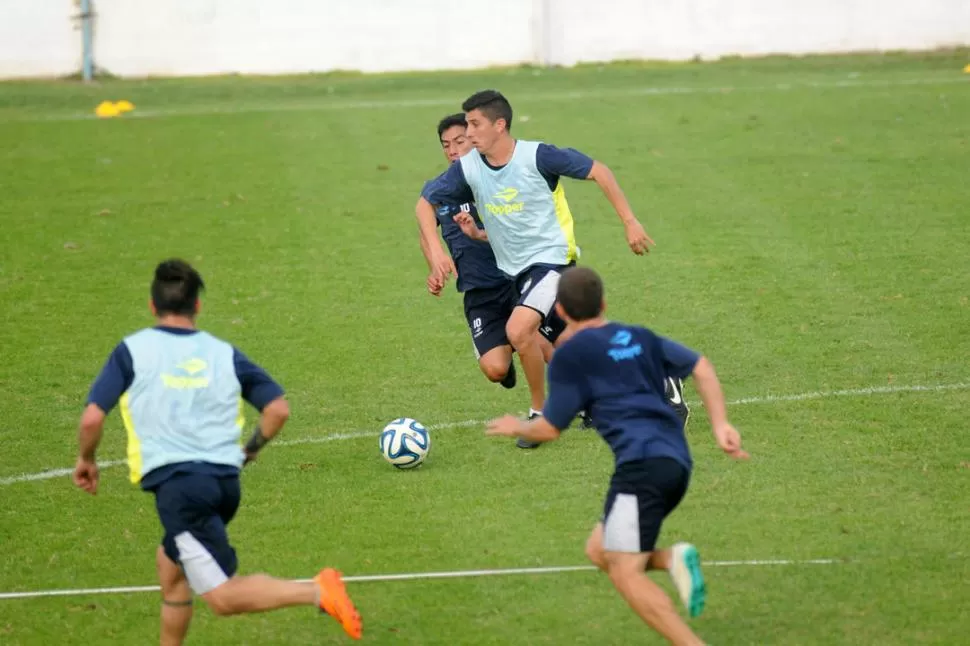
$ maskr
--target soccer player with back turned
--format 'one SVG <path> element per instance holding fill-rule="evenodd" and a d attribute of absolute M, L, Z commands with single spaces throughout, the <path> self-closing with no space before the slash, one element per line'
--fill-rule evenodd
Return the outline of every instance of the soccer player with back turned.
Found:
<path fill-rule="evenodd" d="M 230 344 L 194 327 L 203 282 L 198 272 L 182 260 L 168 260 L 157 266 L 151 288 L 151 308 L 157 324 L 128 336 L 114 349 L 91 389 L 79 426 L 79 455 L 73 477 L 75 485 L 93 495 L 97 493 L 99 473 L 95 457 L 106 416 L 118 403 L 128 435 L 128 459 L 132 481 L 153 494 L 164 534 L 155 556 L 162 594 L 161 645 L 172 646 L 183 643 L 192 617 L 192 592 L 202 597 L 218 616 L 258 612 L 299 605 L 315 606 L 334 617 L 351 637 L 361 638 L 362 622 L 344 587 L 340 573 L 327 567 L 308 584 L 260 575 L 237 576 L 237 557 L 225 531 L 241 503 L 239 473 L 282 428 L 290 412 L 282 389 L 267 373 Z M 260 422 L 243 450 L 239 443 L 243 421 L 242 399 L 261 410 Z"/>
<path fill-rule="evenodd" d="M 608 321 L 604 316 L 603 285 L 598 275 L 587 267 L 566 269 L 558 285 L 556 308 L 567 323 L 568 339 L 554 353 L 548 372 L 549 393 L 542 417 L 526 422 L 509 415 L 491 422 L 487 434 L 521 437 L 533 443 L 555 440 L 582 408 L 590 412 L 596 428 L 615 454 L 615 467 L 604 506 L 604 514 L 587 541 L 586 553 L 593 563 L 606 572 L 621 595 L 644 621 L 675 645 L 694 646 L 703 643 L 675 611 L 668 596 L 645 575 L 646 570 L 667 569 L 691 617 L 701 613 L 706 592 L 696 547 L 688 543 L 678 543 L 669 549 L 658 549 L 656 544 L 663 520 L 679 503 L 687 489 L 693 464 L 682 422 L 663 394 L 667 377 L 693 378 L 708 414 L 718 446 L 733 459 L 748 458 L 741 446 L 740 435 L 728 421 L 723 393 L 713 367 L 706 358 L 645 328 Z"/>

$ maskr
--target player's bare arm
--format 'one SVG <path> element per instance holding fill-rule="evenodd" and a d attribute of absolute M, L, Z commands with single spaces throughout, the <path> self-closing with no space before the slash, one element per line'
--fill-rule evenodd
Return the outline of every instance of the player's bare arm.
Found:
<path fill-rule="evenodd" d="M 486 435 L 496 435 L 521 438 L 529 442 L 548 442 L 560 438 L 560 430 L 556 428 L 543 417 L 538 417 L 528 422 L 511 415 L 506 416 L 493 420 L 487 426 Z"/>
<path fill-rule="evenodd" d="M 260 420 L 245 448 L 246 463 L 253 461 L 261 449 L 275 437 L 282 429 L 291 414 L 288 402 L 282 397 L 278 397 L 265 406 L 261 412 Z"/>
<path fill-rule="evenodd" d="M 427 282 L 429 292 L 435 295 L 439 295 L 449 275 L 457 275 L 457 270 L 452 259 L 444 249 L 437 233 L 437 222 L 433 206 L 425 197 L 420 197 L 415 208 L 415 212 L 419 227 L 421 248 L 429 267 L 430 272 Z"/>
<path fill-rule="evenodd" d="M 431 252 L 428 245 L 423 236 L 419 236 L 420 243 L 423 254 L 429 267 L 429 273 L 426 280 L 426 285 L 429 293 L 439 297 L 444 287 L 444 283 L 433 270 L 431 259 Z"/>
<path fill-rule="evenodd" d="M 79 452 L 73 477 L 74 484 L 92 495 L 96 494 L 99 477 L 99 472 L 96 462 L 96 451 L 102 438 L 105 414 L 97 404 L 89 404 L 82 413 L 78 432 Z"/>
<path fill-rule="evenodd" d="M 596 182 L 599 186 L 613 207 L 624 226 L 628 244 L 632 251 L 638 255 L 649 253 L 649 246 L 655 246 L 654 242 L 646 233 L 643 227 L 635 216 L 627 199 L 611 170 L 604 164 L 598 161 L 594 161 L 588 179 Z"/>
<path fill-rule="evenodd" d="M 705 357 L 701 357 L 695 366 L 692 375 L 695 381 L 695 386 L 702 399 L 710 421 L 715 438 L 719 446 L 726 454 L 735 459 L 747 459 L 750 455 L 741 448 L 741 438 L 738 432 L 728 420 L 725 400 L 722 388 L 712 363 Z"/>

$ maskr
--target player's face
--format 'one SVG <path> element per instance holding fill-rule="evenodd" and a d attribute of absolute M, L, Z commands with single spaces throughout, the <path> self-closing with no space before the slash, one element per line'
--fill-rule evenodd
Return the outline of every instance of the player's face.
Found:
<path fill-rule="evenodd" d="M 464 127 L 455 125 L 449 128 L 443 132 L 440 139 L 444 155 L 449 162 L 453 162 L 468 152 L 471 148 L 471 144 L 466 135 L 466 131 Z"/>
<path fill-rule="evenodd" d="M 476 109 L 466 113 L 467 128 L 466 133 L 472 145 L 480 152 L 484 154 L 488 153 L 499 138 L 505 127 L 505 121 L 501 119 L 491 122 L 480 110 Z"/>

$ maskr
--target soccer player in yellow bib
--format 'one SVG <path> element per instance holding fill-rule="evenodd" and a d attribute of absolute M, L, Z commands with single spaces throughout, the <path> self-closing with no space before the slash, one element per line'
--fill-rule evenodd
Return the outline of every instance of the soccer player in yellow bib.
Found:
<path fill-rule="evenodd" d="M 203 281 L 198 272 L 183 260 L 168 260 L 158 265 L 151 286 L 151 306 L 157 324 L 128 336 L 116 346 L 90 390 L 79 428 L 79 455 L 73 477 L 75 485 L 93 495 L 98 492 L 99 472 L 95 457 L 106 415 L 118 404 L 128 433 L 128 459 L 132 481 L 154 496 L 164 535 L 155 555 L 162 595 L 161 646 L 182 645 L 192 617 L 192 593 L 200 595 L 217 615 L 252 613 L 299 605 L 315 606 L 335 618 L 350 636 L 359 639 L 363 631 L 360 616 L 346 592 L 339 572 L 326 567 L 309 583 L 278 579 L 263 574 L 237 575 L 238 558 L 226 531 L 241 502 L 239 473 L 282 428 L 290 413 L 282 388 L 265 371 L 230 344 L 195 327 Z M 240 447 L 243 399 L 261 411 L 260 421 L 245 447 Z"/>
<path fill-rule="evenodd" d="M 560 274 L 579 259 L 579 251 L 574 234 L 573 217 L 563 191 L 561 177 L 595 181 L 601 188 L 623 224 L 630 249 L 638 255 L 646 254 L 653 243 L 636 217 L 610 169 L 605 165 L 574 149 L 561 149 L 545 143 L 515 139 L 511 134 L 513 114 L 509 101 L 498 91 L 486 90 L 472 95 L 462 105 L 467 121 L 467 135 L 475 149 L 461 157 L 447 172 L 425 186 L 422 195 L 431 204 L 475 202 L 485 231 L 480 230 L 471 218 L 459 216 L 458 221 L 466 235 L 491 242 L 499 269 L 514 280 L 518 295 L 517 304 L 506 325 L 506 337 L 520 354 L 529 352 L 541 326 L 563 326 L 553 307 Z M 450 267 L 444 262 L 437 269 L 443 281 Z M 516 444 L 522 448 L 534 448 L 539 445 L 520 439 Z M 534 406 L 529 417 L 538 417 L 541 409 Z"/>

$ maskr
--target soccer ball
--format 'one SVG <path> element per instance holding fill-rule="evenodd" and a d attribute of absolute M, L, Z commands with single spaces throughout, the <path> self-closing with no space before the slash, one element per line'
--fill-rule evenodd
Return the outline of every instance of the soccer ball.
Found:
<path fill-rule="evenodd" d="M 385 460 L 397 468 L 402 469 L 408 469 L 416 467 L 423 463 L 430 449 L 431 440 L 426 428 L 420 423 L 410 418 L 399 418 L 386 425 L 380 436 L 380 449 Z"/>

